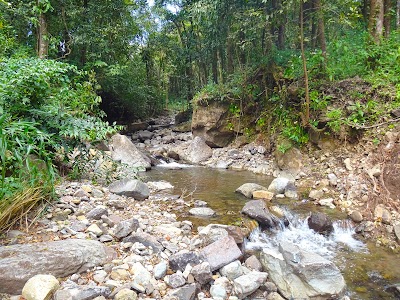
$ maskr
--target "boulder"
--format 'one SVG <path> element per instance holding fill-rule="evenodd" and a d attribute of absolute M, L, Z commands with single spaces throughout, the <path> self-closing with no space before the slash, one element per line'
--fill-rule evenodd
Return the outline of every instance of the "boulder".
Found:
<path fill-rule="evenodd" d="M 146 184 L 139 180 L 133 179 L 126 179 L 128 178 L 120 180 L 114 182 L 108 187 L 110 192 L 118 195 L 122 195 L 135 198 L 135 200 L 144 200 L 148 198 L 150 194 L 149 188 Z"/>
<path fill-rule="evenodd" d="M 171 290 L 168 292 L 165 299 L 169 299 L 186 300 L 194 300 L 199 289 L 197 285 L 194 282 L 193 284 L 189 284 L 179 288 Z"/>
<path fill-rule="evenodd" d="M 203 285 L 209 282 L 213 279 L 211 270 L 210 265 L 208 262 L 204 262 L 202 263 L 197 265 L 192 268 L 191 273 L 196 281 Z"/>
<path fill-rule="evenodd" d="M 216 214 L 215 211 L 210 208 L 206 207 L 197 207 L 189 210 L 189 214 L 200 217 L 210 217 L 215 215 Z"/>
<path fill-rule="evenodd" d="M 148 270 L 139 262 L 137 262 L 133 264 L 131 269 L 134 275 L 134 281 L 133 279 L 134 284 L 144 286 L 142 287 L 146 287 L 150 282 L 152 278 L 152 276 Z"/>
<path fill-rule="evenodd" d="M 231 280 L 233 280 L 239 277 L 244 274 L 240 261 L 236 260 L 237 261 L 234 261 L 221 268 L 219 272 L 220 272 L 221 275 Z"/>
<path fill-rule="evenodd" d="M 287 171 L 292 174 L 294 175 L 298 175 L 302 170 L 304 165 L 307 165 L 307 158 L 303 155 L 299 149 L 292 147 L 284 153 L 277 151 L 275 152 L 276 160 L 278 167 L 282 170 Z"/>
<path fill-rule="evenodd" d="M 207 145 L 203 139 L 199 137 L 195 137 L 188 147 L 188 155 L 187 159 L 191 162 L 194 163 L 199 163 L 206 160 L 212 156 L 213 152 L 213 150 Z"/>
<path fill-rule="evenodd" d="M 246 215 L 253 219 L 254 219 L 260 223 L 260 224 L 269 228 L 274 227 L 279 224 L 279 219 L 274 215 L 270 213 L 264 201 L 262 200 L 253 200 L 246 203 L 241 212 Z"/>
<path fill-rule="evenodd" d="M 268 274 L 264 272 L 253 271 L 249 273 L 239 277 L 234 280 L 234 289 L 236 296 L 240 299 L 242 299 L 256 291 L 260 286 L 266 282 L 268 275 Z"/>
<path fill-rule="evenodd" d="M 267 188 L 255 183 L 246 183 L 237 188 L 235 192 L 237 192 L 243 195 L 248 198 L 252 198 L 255 191 L 267 191 Z"/>
<path fill-rule="evenodd" d="M 262 266 L 259 260 L 255 255 L 251 255 L 250 257 L 246 259 L 245 264 L 246 267 L 251 270 L 260 271 L 262 270 Z"/>
<path fill-rule="evenodd" d="M 83 300 L 92 299 L 103 296 L 108 298 L 111 293 L 110 288 L 104 286 L 100 286 L 78 285 L 76 283 L 70 282 L 65 286 L 61 289 L 57 290 L 54 295 L 53 300 L 71 300 L 69 299 L 78 300 Z"/>
<path fill-rule="evenodd" d="M 201 239 L 204 246 L 216 241 L 219 239 L 228 235 L 232 236 L 237 244 L 243 243 L 245 235 L 241 228 L 237 226 L 232 225 L 214 224 L 210 224 L 205 227 L 200 229 L 199 230 L 199 238 Z"/>
<path fill-rule="evenodd" d="M 38 274 L 28 280 L 24 286 L 22 292 L 22 296 L 27 300 L 46 300 L 50 299 L 55 291 L 60 287 L 60 283 L 54 276 L 50 275 L 46 275 Z"/>
<path fill-rule="evenodd" d="M 116 134 L 111 139 L 110 148 L 111 152 L 111 156 L 114 161 L 119 161 L 132 167 L 138 168 L 149 169 L 151 168 L 151 163 L 150 159 L 137 149 L 136 147 L 127 136 Z"/>
<path fill-rule="evenodd" d="M 136 300 L 137 298 L 137 294 L 133 291 L 127 288 L 123 288 L 114 296 L 114 300 Z"/>
<path fill-rule="evenodd" d="M 271 183 L 268 188 L 268 192 L 269 191 L 275 194 L 284 194 L 285 192 L 285 190 L 289 183 L 289 179 L 288 179 L 284 177 L 277 177 L 279 178 L 275 178 Z"/>
<path fill-rule="evenodd" d="M 38 274 L 48 274 L 57 277 L 66 277 L 75 273 L 80 273 L 96 266 L 103 265 L 111 259 L 114 253 L 98 241 L 75 239 L 69 239 L 67 240 L 29 244 L 23 244 L 4 247 L 0 247 L 0 293 L 20 294 L 24 285 L 29 279 Z"/>
<path fill-rule="evenodd" d="M 261 262 L 265 270 L 268 271 L 270 278 L 277 286 L 280 294 L 287 299 L 325 299 L 340 298 L 344 293 L 346 286 L 344 279 L 339 270 L 333 263 L 316 254 L 305 251 L 293 244 L 288 242 L 281 242 L 279 248 L 279 253 L 272 250 L 261 252 Z"/>
<path fill-rule="evenodd" d="M 203 138 L 210 147 L 226 147 L 231 142 L 232 142 L 235 136 L 235 132 L 229 129 L 228 124 L 229 121 L 227 117 L 229 113 L 229 104 L 221 101 L 215 101 L 211 99 L 207 99 L 206 101 L 199 99 L 194 106 L 195 108 L 192 117 L 192 130 L 193 136 L 197 137 L 198 136 Z"/>
<path fill-rule="evenodd" d="M 351 212 L 349 216 L 350 216 L 350 217 L 354 222 L 359 223 L 363 221 L 363 215 L 357 210 L 355 210 Z"/>
<path fill-rule="evenodd" d="M 122 221 L 117 224 L 114 230 L 114 235 L 117 239 L 121 239 L 127 236 L 138 229 L 139 227 L 139 223 L 137 219 L 132 218 L 132 219 Z"/>
<path fill-rule="evenodd" d="M 210 265 L 211 271 L 214 271 L 238 259 L 242 256 L 242 252 L 237 245 L 233 237 L 229 236 L 226 236 L 207 246 L 201 250 L 201 256 L 205 258 L 205 259 Z"/>
<path fill-rule="evenodd" d="M 294 184 L 295 183 L 289 182 L 286 187 L 284 193 L 285 197 L 292 199 L 298 199 L 297 189 L 296 188 Z"/>
<path fill-rule="evenodd" d="M 161 252 L 164 248 L 161 243 L 157 240 L 157 238 L 147 233 L 143 232 L 135 232 L 128 236 L 123 239 L 124 244 L 125 243 L 129 242 L 134 243 L 138 242 L 142 244 L 147 247 L 152 247 L 154 252 Z"/>
<path fill-rule="evenodd" d="M 308 225 L 310 229 L 312 229 L 317 232 L 323 234 L 330 234 L 334 230 L 332 222 L 326 214 L 319 212 L 313 212 L 309 218 L 308 219 Z"/>
<path fill-rule="evenodd" d="M 89 219 L 100 220 L 103 215 L 108 216 L 108 212 L 106 208 L 102 206 L 97 206 L 86 214 L 86 217 Z"/>
<path fill-rule="evenodd" d="M 185 278 L 181 275 L 176 273 L 174 274 L 165 276 L 164 280 L 170 287 L 175 288 L 181 287 L 184 285 L 185 285 L 186 282 Z"/>
<path fill-rule="evenodd" d="M 227 299 L 227 292 L 225 287 L 219 284 L 213 284 L 210 289 L 210 293 L 214 300 L 215 299 L 223 299 L 223 300 Z"/>
<path fill-rule="evenodd" d="M 400 224 L 398 224 L 394 226 L 394 229 L 395 235 L 398 241 L 400 241 Z"/>
<path fill-rule="evenodd" d="M 151 139 L 154 135 L 155 134 L 147 130 L 142 130 L 137 133 L 137 134 L 140 141 L 143 142 L 146 140 L 147 140 Z"/>
<path fill-rule="evenodd" d="M 171 269 L 175 271 L 179 270 L 183 272 L 188 264 L 191 264 L 192 266 L 196 265 L 200 263 L 200 258 L 199 254 L 195 252 L 191 252 L 183 250 L 179 252 L 170 256 L 169 259 L 169 265 Z"/>

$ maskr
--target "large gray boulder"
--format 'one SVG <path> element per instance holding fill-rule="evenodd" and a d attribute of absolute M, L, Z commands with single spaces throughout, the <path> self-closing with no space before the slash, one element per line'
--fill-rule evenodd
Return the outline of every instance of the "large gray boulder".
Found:
<path fill-rule="evenodd" d="M 254 183 L 246 183 L 237 188 L 235 192 L 239 193 L 243 195 L 248 198 L 252 198 L 253 196 L 253 192 L 262 190 L 267 191 L 267 188 L 258 184 Z"/>
<path fill-rule="evenodd" d="M 268 227 L 268 228 L 277 226 L 279 223 L 279 219 L 269 211 L 264 201 L 262 200 L 253 200 L 246 203 L 242 210 L 242 213 L 259 222 L 261 224 L 260 225 Z"/>
<path fill-rule="evenodd" d="M 200 253 L 210 265 L 211 271 L 214 271 L 238 259 L 242 256 L 242 252 L 237 245 L 233 237 L 229 236 L 226 236 L 207 246 L 202 249 Z"/>
<path fill-rule="evenodd" d="M 111 155 L 112 159 L 128 165 L 134 167 L 144 169 L 151 169 L 151 163 L 150 159 L 136 148 L 136 147 L 127 136 L 116 134 L 111 139 L 110 145 Z"/>
<path fill-rule="evenodd" d="M 150 194 L 150 191 L 147 185 L 141 181 L 139 180 L 126 178 L 121 180 L 116 181 L 109 185 L 109 188 L 108 186 L 110 192 L 118 195 L 122 195 L 135 198 L 135 200 L 144 200 L 148 198 Z"/>
<path fill-rule="evenodd" d="M 66 277 L 75 273 L 80 273 L 97 266 L 107 263 L 113 257 L 113 252 L 99 242 L 90 240 L 71 239 L 67 240 L 29 244 L 23 244 L 4 247 L 0 247 L 0 293 L 21 294 L 22 289 L 27 281 L 34 276 L 40 274 L 48 274 L 57 277 Z"/>
<path fill-rule="evenodd" d="M 281 242 L 279 249 L 280 254 L 272 251 L 265 251 L 261 253 L 261 262 L 265 270 L 268 271 L 271 280 L 276 284 L 281 295 L 288 299 L 334 299 L 339 298 L 344 293 L 346 286 L 344 279 L 339 270 L 332 262 L 316 254 L 305 251 L 293 244 L 288 242 Z"/>
<path fill-rule="evenodd" d="M 320 212 L 313 212 L 309 218 L 308 219 L 308 225 L 310 229 L 312 229 L 317 232 L 323 234 L 329 234 L 334 231 L 333 223 L 332 222 L 329 217 L 325 214 Z"/>
<path fill-rule="evenodd" d="M 211 157 L 213 153 L 213 150 L 205 143 L 204 139 L 203 139 L 199 137 L 195 137 L 191 143 L 188 148 L 188 153 L 187 160 L 191 162 L 192 163 L 199 163 Z"/>
<path fill-rule="evenodd" d="M 229 103 L 224 103 L 221 101 L 215 101 L 211 99 L 201 100 L 203 99 L 198 99 L 195 104 L 195 108 L 192 117 L 192 132 L 194 136 L 198 136 L 203 138 L 210 147 L 225 147 L 235 138 L 235 132 L 231 130 L 228 125 L 229 121 Z"/>

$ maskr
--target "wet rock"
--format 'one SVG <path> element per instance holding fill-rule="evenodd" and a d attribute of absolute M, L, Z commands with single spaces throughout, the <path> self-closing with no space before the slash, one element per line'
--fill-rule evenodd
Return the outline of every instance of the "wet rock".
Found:
<path fill-rule="evenodd" d="M 138 150 L 134 144 L 130 141 L 128 137 L 124 136 L 125 135 L 115 134 L 111 139 L 110 147 L 112 160 L 119 161 L 132 167 L 142 168 L 147 169 L 151 169 L 151 164 L 150 159 Z"/>
<path fill-rule="evenodd" d="M 261 253 L 261 262 L 265 270 L 267 270 L 271 279 L 277 286 L 282 296 L 288 299 L 307 299 L 312 298 L 321 299 L 340 298 L 346 287 L 344 279 L 339 270 L 333 263 L 316 254 L 305 251 L 293 244 L 288 242 L 281 242 L 278 253 L 273 250 L 267 253 Z"/>
<path fill-rule="evenodd" d="M 284 193 L 286 188 L 289 183 L 289 179 L 288 179 L 284 177 L 277 177 L 279 178 L 275 178 L 271 183 L 268 188 L 268 191 L 272 192 L 275 194 L 282 194 Z"/>
<path fill-rule="evenodd" d="M 169 265 L 171 269 L 175 271 L 179 270 L 183 272 L 185 269 L 187 264 L 196 265 L 200 263 L 200 257 L 198 253 L 194 252 L 190 252 L 186 250 L 183 250 L 179 252 L 170 256 L 169 259 Z"/>
<path fill-rule="evenodd" d="M 146 184 L 139 180 L 133 179 L 123 179 L 112 183 L 109 187 L 108 186 L 110 192 L 119 195 L 123 195 L 128 197 L 132 197 L 136 200 L 144 200 L 148 198 L 150 194 L 149 188 Z"/>
<path fill-rule="evenodd" d="M 325 198 L 327 199 L 322 199 L 318 201 L 318 204 L 322 206 L 326 206 L 332 209 L 334 209 L 337 207 L 333 204 L 334 200 L 333 198 Z"/>
<path fill-rule="evenodd" d="M 374 211 L 374 215 L 375 219 L 381 221 L 386 224 L 390 224 L 392 219 L 392 217 L 390 213 L 385 207 L 384 205 L 380 204 L 378 205 L 377 205 Z"/>
<path fill-rule="evenodd" d="M 354 222 L 359 223 L 363 221 L 363 217 L 361 213 L 357 210 L 355 210 L 351 212 L 349 216 L 350 216 L 350 217 Z"/>
<path fill-rule="evenodd" d="M 253 200 L 246 203 L 242 210 L 242 213 L 254 219 L 260 223 L 260 225 L 262 225 L 270 228 L 275 226 L 280 223 L 279 222 L 278 218 L 269 212 L 268 208 L 263 200 Z"/>
<path fill-rule="evenodd" d="M 102 206 L 98 206 L 87 213 L 86 216 L 89 219 L 100 220 L 103 215 L 108 216 L 108 212 L 106 208 Z"/>
<path fill-rule="evenodd" d="M 206 207 L 196 207 L 198 208 L 193 208 L 189 210 L 189 214 L 200 217 L 210 217 L 215 215 L 216 214 L 215 211 L 210 208 Z"/>
<path fill-rule="evenodd" d="M 267 188 L 255 183 L 245 183 L 238 188 L 237 187 L 236 192 L 240 193 L 246 197 L 248 198 L 252 198 L 253 194 L 253 192 L 258 191 L 267 190 Z"/>
<path fill-rule="evenodd" d="M 240 261 L 236 260 L 221 268 L 220 271 L 219 271 L 222 276 L 226 277 L 231 280 L 233 280 L 243 275 L 243 270 Z"/>
<path fill-rule="evenodd" d="M 210 265 L 208 262 L 204 262 L 202 263 L 197 265 L 192 268 L 191 273 L 196 281 L 203 285 L 211 281 L 212 279 L 212 274 Z"/>
<path fill-rule="evenodd" d="M 314 211 L 308 219 L 308 225 L 310 229 L 312 229 L 317 232 L 323 234 L 330 234 L 334 230 L 332 222 L 328 217 L 326 214 L 318 212 L 316 214 Z"/>
<path fill-rule="evenodd" d="M 237 244 L 243 243 L 245 235 L 240 227 L 232 225 L 214 224 L 210 224 L 205 227 L 200 229 L 199 230 L 199 236 L 202 240 L 203 246 L 207 245 L 218 240 L 219 239 L 228 235 L 232 236 Z"/>
<path fill-rule="evenodd" d="M 172 150 L 169 150 L 167 153 L 167 157 L 171 158 L 177 161 L 181 160 L 180 159 L 180 155 L 176 152 Z"/>
<path fill-rule="evenodd" d="M 181 275 L 176 273 L 174 274 L 165 276 L 164 279 L 164 280 L 170 287 L 174 288 L 183 287 L 181 286 L 185 285 L 186 282 L 185 278 Z"/>
<path fill-rule="evenodd" d="M 207 202 L 200 200 L 195 200 L 194 202 L 194 206 L 197 207 L 205 207 L 209 204 Z"/>
<path fill-rule="evenodd" d="M 284 193 L 285 197 L 292 199 L 298 199 L 297 189 L 296 188 L 294 184 L 295 183 L 289 182 L 286 187 Z"/>
<path fill-rule="evenodd" d="M 129 242 L 134 243 L 138 242 L 142 244 L 147 247 L 152 247 L 153 250 L 158 253 L 164 249 L 163 245 L 159 242 L 158 242 L 157 238 L 147 233 L 143 232 L 135 232 L 137 233 L 133 233 L 122 240 L 125 243 Z"/>
<path fill-rule="evenodd" d="M 207 246 L 201 250 L 201 256 L 205 258 L 205 259 L 210 265 L 211 271 L 214 271 L 224 266 L 241 257 L 242 253 L 235 242 L 232 236 L 227 236 Z"/>
<path fill-rule="evenodd" d="M 252 198 L 255 199 L 259 199 L 272 200 L 274 196 L 274 193 L 271 192 L 266 190 L 257 190 L 259 191 L 254 191 L 252 194 Z"/>
<path fill-rule="evenodd" d="M 114 231 L 114 235 L 117 239 L 121 239 L 127 236 L 138 229 L 139 227 L 139 223 L 137 219 L 136 219 L 133 218 L 128 220 L 122 221 L 116 225 L 116 227 Z"/>
<path fill-rule="evenodd" d="M 309 194 L 309 198 L 313 200 L 317 200 L 321 199 L 324 195 L 324 192 L 321 190 L 311 190 Z"/>
<path fill-rule="evenodd" d="M 212 156 L 213 150 L 205 143 L 204 139 L 203 139 L 199 137 L 195 137 L 191 143 L 188 148 L 188 156 L 187 158 L 190 162 L 195 163 L 199 163 L 205 160 L 206 160 Z"/>
<path fill-rule="evenodd" d="M 71 239 L 59 241 L 30 244 L 23 244 L 4 247 L 0 247 L 0 292 L 15 294 L 20 294 L 24 285 L 34 275 L 46 273 L 57 277 L 66 277 L 72 274 L 82 272 L 99 265 L 101 265 L 109 261 L 113 252 L 109 250 L 100 242 L 88 240 Z"/>
<path fill-rule="evenodd" d="M 166 275 L 168 267 L 168 264 L 165 262 L 161 262 L 154 266 L 154 267 L 153 271 L 155 279 L 161 279 Z"/>
<path fill-rule="evenodd" d="M 267 273 L 263 272 L 252 271 L 252 272 L 245 275 L 243 275 L 235 279 L 233 284 L 235 293 L 239 299 L 242 299 L 256 291 L 262 284 L 264 284 L 267 279 L 268 275 Z"/>
<path fill-rule="evenodd" d="M 157 182 L 147 182 L 148 187 L 153 190 L 157 192 L 159 191 L 170 190 L 171 190 L 175 187 L 168 182 L 164 181 L 159 181 Z"/>
<path fill-rule="evenodd" d="M 247 258 L 245 262 L 245 266 L 251 270 L 260 271 L 262 270 L 262 266 L 261 263 L 255 255 L 253 255 L 248 258 Z"/>
<path fill-rule="evenodd" d="M 180 300 L 194 300 L 198 289 L 197 285 L 194 282 L 193 284 L 189 284 L 179 288 L 169 291 L 166 296 L 166 299 L 175 299 L 173 298 Z"/>
<path fill-rule="evenodd" d="M 114 296 L 114 300 L 136 300 L 137 298 L 137 294 L 133 291 L 129 289 L 125 288 L 123 289 L 122 289 Z"/>
<path fill-rule="evenodd" d="M 22 296 L 27 300 L 45 300 L 50 299 L 55 291 L 60 287 L 60 283 L 54 276 L 50 275 L 43 275 L 39 274 L 29 279 L 24 286 L 22 292 Z"/>
<path fill-rule="evenodd" d="M 145 142 L 143 141 L 147 140 L 151 139 L 154 135 L 155 134 L 147 130 L 142 130 L 137 133 L 138 135 L 139 140 L 142 142 Z"/>

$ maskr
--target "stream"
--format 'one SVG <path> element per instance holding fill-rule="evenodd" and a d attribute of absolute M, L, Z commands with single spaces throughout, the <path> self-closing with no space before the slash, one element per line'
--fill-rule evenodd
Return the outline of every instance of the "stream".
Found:
<path fill-rule="evenodd" d="M 348 290 L 347 295 L 352 299 L 397 299 L 390 287 L 400 282 L 400 256 L 376 246 L 371 242 L 358 240 L 354 232 L 354 225 L 347 219 L 345 214 L 339 211 L 320 207 L 308 201 L 297 201 L 285 199 L 274 199 L 271 204 L 278 206 L 284 211 L 290 225 L 268 232 L 261 232 L 258 228 L 253 231 L 246 244 L 246 249 L 255 249 L 259 251 L 266 249 L 276 249 L 282 240 L 289 241 L 310 252 L 314 252 L 335 263 L 342 273 L 346 281 Z M 235 192 L 238 187 L 247 182 L 257 183 L 264 186 L 268 186 L 273 178 L 265 175 L 260 175 L 247 171 L 238 171 L 214 169 L 182 165 L 173 166 L 182 169 L 170 169 L 170 165 L 161 165 L 144 174 L 148 181 L 157 181 L 164 180 L 170 182 L 174 187 L 173 193 L 184 197 L 185 201 L 202 200 L 207 202 L 209 207 L 217 213 L 216 217 L 206 218 L 193 217 L 188 214 L 189 207 L 176 212 L 180 219 L 184 219 L 192 221 L 195 227 L 202 226 L 212 223 L 239 225 L 242 219 L 241 210 L 248 199 Z M 310 211 L 321 211 L 328 214 L 334 221 L 335 232 L 326 237 L 309 229 L 306 221 Z"/>

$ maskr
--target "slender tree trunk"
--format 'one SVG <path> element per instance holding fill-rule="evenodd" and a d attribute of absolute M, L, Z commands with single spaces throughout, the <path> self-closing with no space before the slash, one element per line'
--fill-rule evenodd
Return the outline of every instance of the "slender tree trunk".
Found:
<path fill-rule="evenodd" d="M 383 35 L 384 27 L 384 0 L 370 0 L 370 5 L 369 28 L 369 32 L 374 42 L 378 44 L 380 41 Z"/>
<path fill-rule="evenodd" d="M 391 0 L 384 0 L 384 35 L 386 38 L 390 35 L 391 27 Z"/>
<path fill-rule="evenodd" d="M 322 52 L 322 55 L 324 59 L 323 66 L 325 72 L 327 60 L 327 50 L 325 34 L 325 30 L 324 17 L 321 5 L 321 0 L 315 0 L 315 7 L 317 15 L 318 25 L 317 35 L 319 44 Z"/>
<path fill-rule="evenodd" d="M 396 29 L 400 29 L 400 0 L 397 0 L 396 11 Z"/>
<path fill-rule="evenodd" d="M 214 83 L 218 83 L 218 58 L 217 49 L 213 49 L 212 69 L 213 79 Z"/>
<path fill-rule="evenodd" d="M 246 54 L 244 50 L 239 47 L 238 52 L 239 50 L 239 58 L 241 66 L 242 67 L 244 67 L 246 64 Z M 241 30 L 240 29 L 239 34 L 240 45 L 244 45 L 245 41 L 245 34 L 243 30 Z"/>
<path fill-rule="evenodd" d="M 234 71 L 234 50 L 233 42 L 231 37 L 228 37 L 227 40 L 227 75 L 229 75 L 233 73 Z"/>
<path fill-rule="evenodd" d="M 277 46 L 279 50 L 281 50 L 285 49 L 285 25 L 284 23 L 280 25 L 279 24 L 278 33 Z M 285 22 L 286 18 L 286 15 L 284 19 L 282 22 Z"/>
<path fill-rule="evenodd" d="M 37 52 L 38 56 L 40 59 L 44 59 L 48 57 L 49 42 L 48 38 L 47 23 L 46 17 L 44 13 L 40 13 L 38 22 L 37 35 Z"/>
<path fill-rule="evenodd" d="M 309 86 L 308 79 L 307 64 L 305 55 L 304 42 L 304 22 L 303 1 L 305 0 L 301 0 L 300 7 L 300 40 L 301 54 L 303 65 L 304 76 L 305 86 L 305 98 L 304 109 L 302 117 L 302 124 L 305 128 L 309 126 L 310 112 L 310 107 Z"/>

